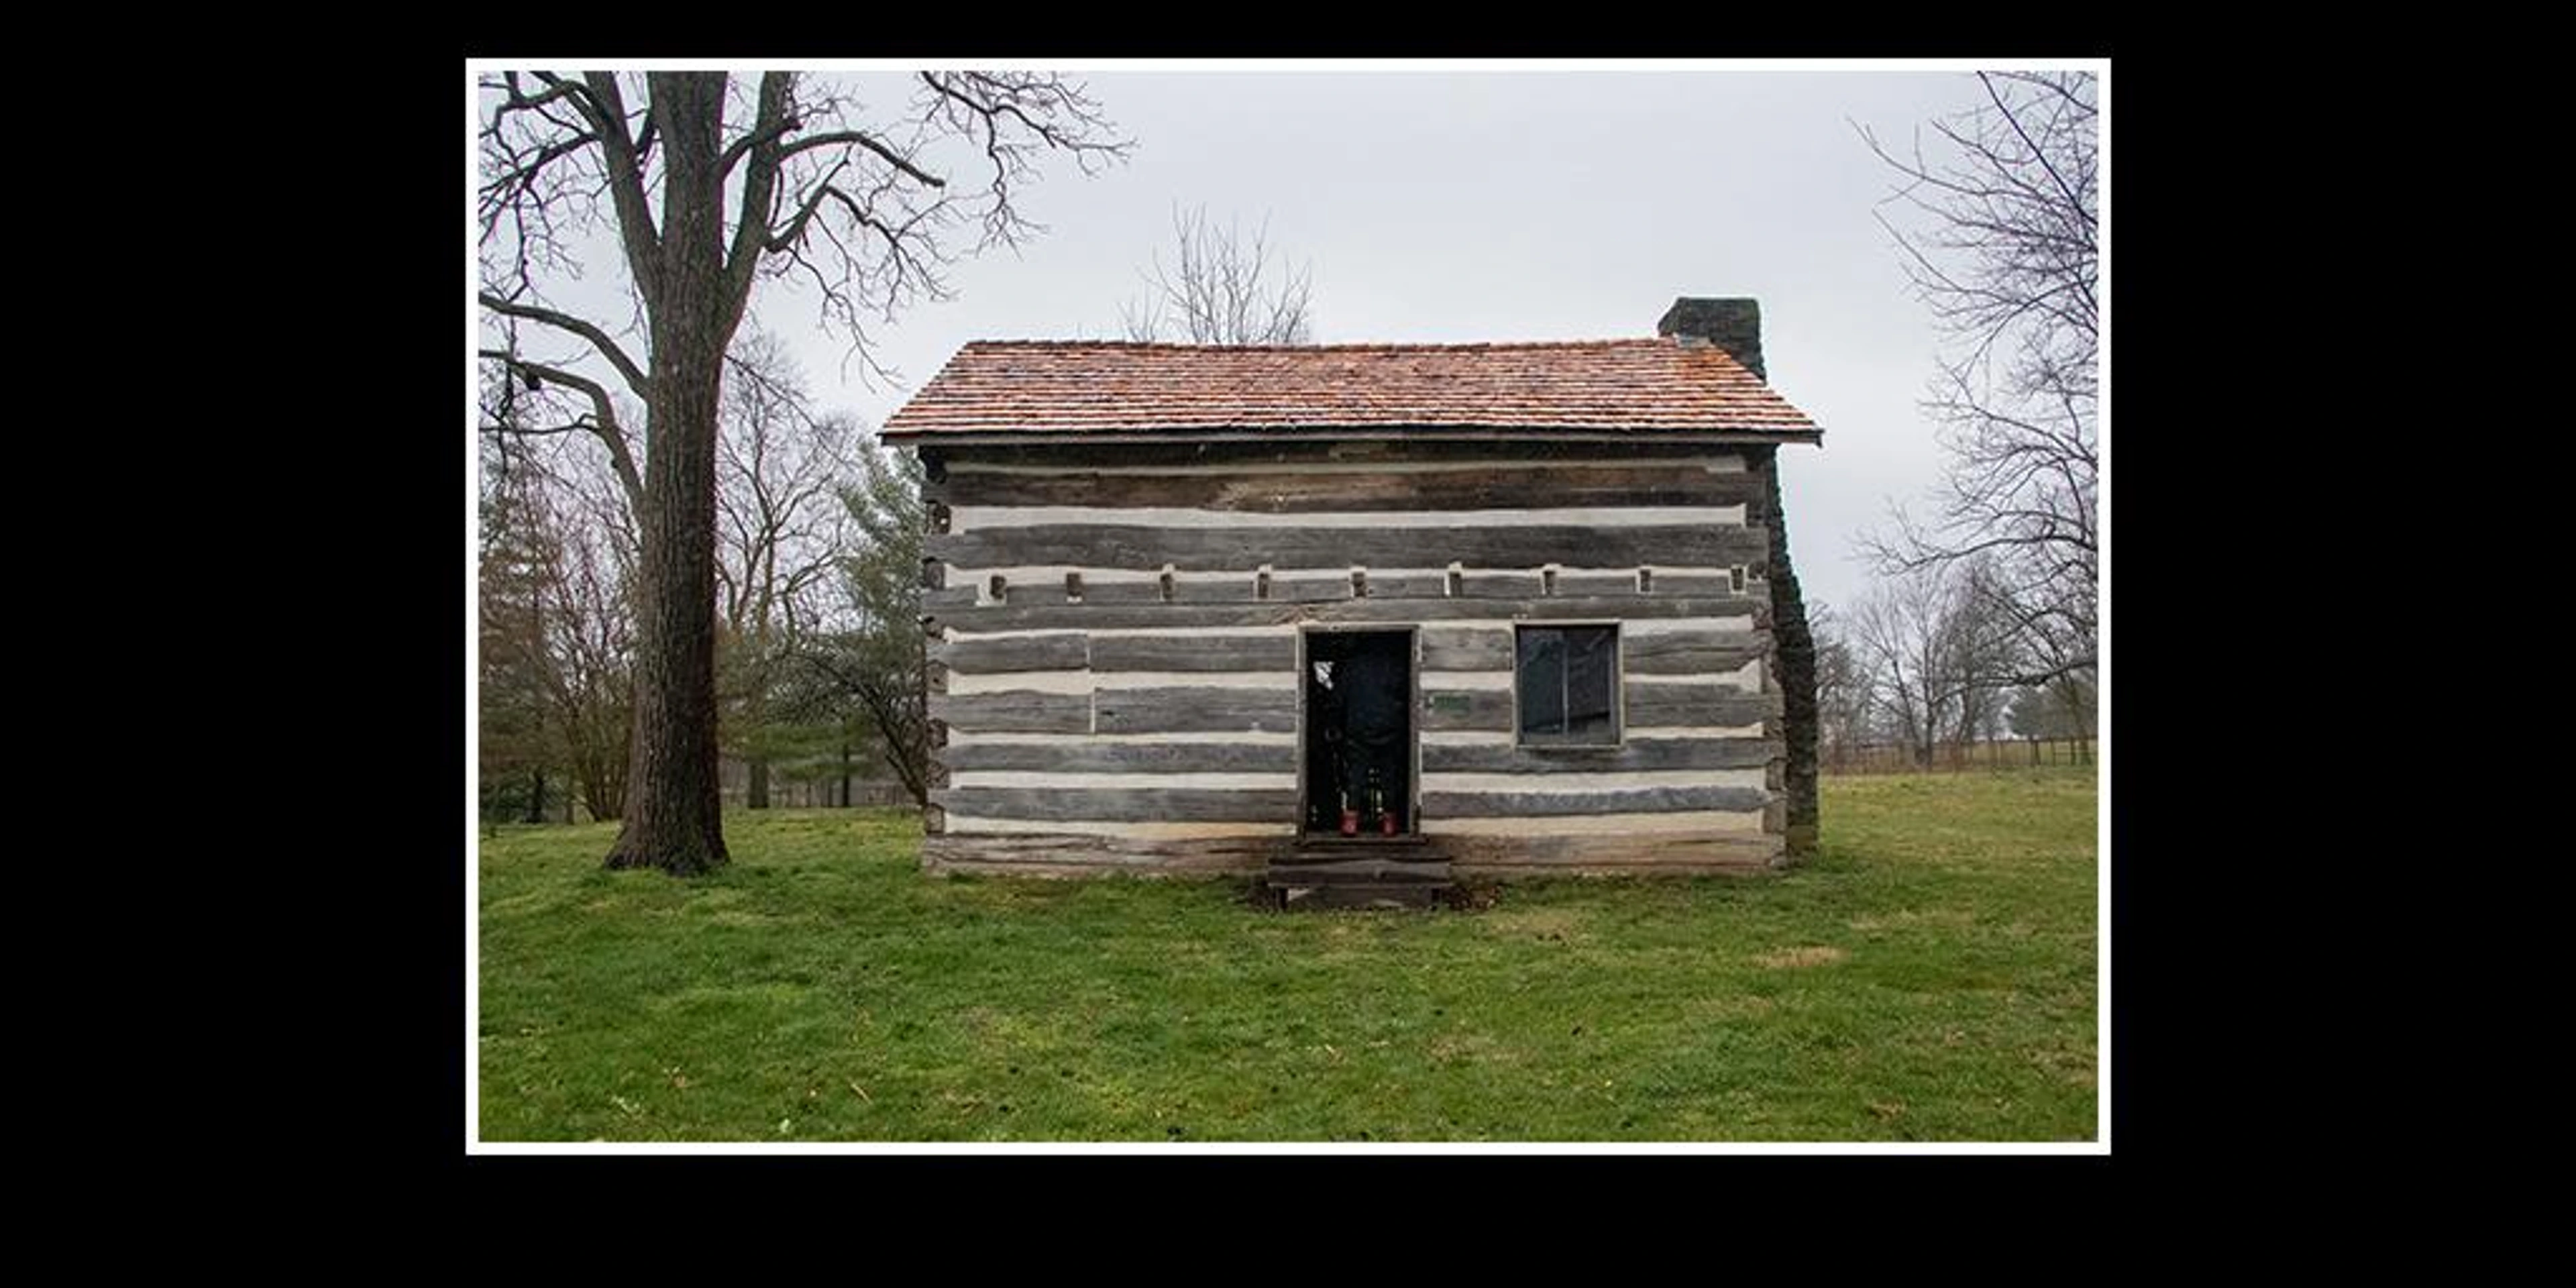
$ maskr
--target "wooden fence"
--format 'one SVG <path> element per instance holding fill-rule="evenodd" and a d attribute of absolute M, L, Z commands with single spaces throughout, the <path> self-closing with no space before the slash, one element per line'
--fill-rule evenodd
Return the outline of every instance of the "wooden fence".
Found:
<path fill-rule="evenodd" d="M 1947 743 L 1935 746 L 1928 763 L 1918 759 L 1915 749 L 1899 744 L 1859 744 L 1829 745 L 1819 749 L 1820 772 L 1833 774 L 1907 773 L 2010 769 L 2054 765 L 2089 765 L 2094 763 L 2094 739 L 2087 737 L 1991 740 L 1973 743 Z"/>

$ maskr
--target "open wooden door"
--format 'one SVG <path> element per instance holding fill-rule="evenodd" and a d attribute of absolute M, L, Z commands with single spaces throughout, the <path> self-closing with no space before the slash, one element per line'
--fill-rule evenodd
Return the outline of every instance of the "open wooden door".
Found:
<path fill-rule="evenodd" d="M 1313 630 L 1304 636 L 1302 747 L 1304 769 L 1301 830 L 1309 834 L 1406 837 L 1417 830 L 1414 805 L 1415 746 L 1413 640 L 1410 630 L 1380 631 Z"/>

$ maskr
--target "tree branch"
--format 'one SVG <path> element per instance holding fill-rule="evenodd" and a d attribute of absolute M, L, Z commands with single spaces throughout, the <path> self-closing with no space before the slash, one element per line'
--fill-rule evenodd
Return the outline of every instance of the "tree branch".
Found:
<path fill-rule="evenodd" d="M 607 179 L 631 275 L 648 308 L 658 308 L 661 294 L 660 240 L 646 193 L 639 149 L 627 134 L 622 96 L 613 72 L 589 72 L 582 77 L 588 93 L 579 98 L 593 131 L 601 137 Z"/>
<path fill-rule="evenodd" d="M 586 394 L 593 406 L 594 420 L 585 426 L 607 447 L 614 471 L 637 516 L 645 513 L 645 494 L 639 474 L 606 389 L 595 381 L 547 364 L 530 361 L 504 350 L 479 350 L 479 357 L 504 363 L 512 372 L 531 374 L 542 380 L 550 380 Z M 495 432 L 518 432 L 498 426 Z"/>
<path fill-rule="evenodd" d="M 612 364 L 638 398 L 649 398 L 649 383 L 645 372 L 600 328 L 586 321 L 549 309 L 514 303 L 486 290 L 478 296 L 482 305 L 504 315 L 534 321 L 566 331 L 583 339 Z"/>

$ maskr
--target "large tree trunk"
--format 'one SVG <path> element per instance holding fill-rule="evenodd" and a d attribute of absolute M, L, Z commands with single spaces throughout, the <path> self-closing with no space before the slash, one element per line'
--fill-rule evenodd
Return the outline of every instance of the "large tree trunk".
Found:
<path fill-rule="evenodd" d="M 1782 783 L 1787 796 L 1786 847 L 1791 858 L 1809 857 L 1817 847 L 1819 824 L 1817 747 L 1818 724 L 1815 646 L 1800 587 L 1789 556 L 1777 448 L 1764 463 L 1769 541 L 1769 582 L 1780 682 L 1783 691 L 1786 757 Z"/>
<path fill-rule="evenodd" d="M 725 77 L 721 74 L 656 74 L 651 78 L 654 117 L 666 139 L 661 260 L 650 322 L 649 425 L 641 538 L 634 724 L 624 824 L 605 862 L 610 868 L 655 867 L 678 876 L 706 872 L 728 861 L 721 825 L 715 672 L 714 455 L 723 357 L 740 314 L 724 289 L 723 178 L 718 162 Z"/>

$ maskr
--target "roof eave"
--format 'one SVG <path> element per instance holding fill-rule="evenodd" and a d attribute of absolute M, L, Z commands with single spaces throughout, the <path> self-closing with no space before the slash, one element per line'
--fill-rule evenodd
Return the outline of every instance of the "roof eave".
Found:
<path fill-rule="evenodd" d="M 1734 445 L 1795 443 L 1821 446 L 1821 428 L 1767 430 L 1674 428 L 1608 429 L 1504 427 L 1389 427 L 1298 426 L 1233 429 L 1159 429 L 1056 431 L 1019 429 L 999 430 L 883 429 L 879 436 L 884 442 L 907 445 L 1012 446 L 1051 445 L 1113 445 L 1180 442 L 1243 442 L 1272 443 L 1315 440 L 1464 441 L 1699 442 Z"/>

